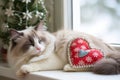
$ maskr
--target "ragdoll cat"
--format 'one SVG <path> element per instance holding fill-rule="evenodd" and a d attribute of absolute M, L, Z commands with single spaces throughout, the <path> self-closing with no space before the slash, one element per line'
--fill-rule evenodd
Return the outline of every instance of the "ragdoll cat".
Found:
<path fill-rule="evenodd" d="M 17 76 L 22 77 L 23 77 L 28 73 L 36 71 L 49 70 L 61 70 L 63 69 L 65 71 L 81 71 L 81 70 L 73 68 L 71 66 L 69 63 L 67 51 L 68 43 L 72 40 L 79 37 L 82 38 L 86 39 L 89 43 L 90 46 L 92 46 L 92 48 L 96 48 L 102 50 L 100 51 L 104 52 L 104 58 L 95 63 L 95 64 L 92 69 L 93 72 L 100 74 L 119 74 L 120 72 L 120 53 L 113 47 L 112 47 L 105 43 L 101 40 L 93 36 L 83 33 L 71 31 L 66 31 L 62 30 L 54 33 L 50 33 L 44 29 L 43 23 L 40 23 L 39 25 L 34 28 L 32 27 L 26 29 L 21 31 L 14 30 L 10 30 L 11 34 L 10 45 L 8 51 L 8 61 L 11 67 L 16 73 Z"/>

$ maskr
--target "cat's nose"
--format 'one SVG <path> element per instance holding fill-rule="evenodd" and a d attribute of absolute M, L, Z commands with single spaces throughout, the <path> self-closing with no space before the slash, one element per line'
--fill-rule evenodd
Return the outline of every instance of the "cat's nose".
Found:
<path fill-rule="evenodd" d="M 40 48 L 36 47 L 36 50 L 42 50 Z"/>

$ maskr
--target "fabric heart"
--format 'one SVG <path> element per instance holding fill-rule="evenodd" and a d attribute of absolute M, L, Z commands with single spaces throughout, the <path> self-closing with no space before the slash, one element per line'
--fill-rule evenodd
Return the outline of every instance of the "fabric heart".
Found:
<path fill-rule="evenodd" d="M 103 54 L 100 50 L 93 48 L 90 47 L 88 42 L 84 39 L 80 38 L 79 38 L 72 40 L 69 45 L 68 48 L 69 46 L 68 53 L 69 57 L 69 61 L 71 65 L 72 66 L 76 68 L 79 68 L 85 66 L 83 67 L 88 67 L 89 65 L 89 67 L 94 65 L 96 61 L 97 61 L 103 58 Z"/>

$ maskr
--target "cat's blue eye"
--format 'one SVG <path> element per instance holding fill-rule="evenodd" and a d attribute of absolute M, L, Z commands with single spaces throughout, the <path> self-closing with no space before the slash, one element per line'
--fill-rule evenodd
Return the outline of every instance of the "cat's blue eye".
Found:
<path fill-rule="evenodd" d="M 43 41 L 39 40 L 39 44 L 40 43 Z"/>

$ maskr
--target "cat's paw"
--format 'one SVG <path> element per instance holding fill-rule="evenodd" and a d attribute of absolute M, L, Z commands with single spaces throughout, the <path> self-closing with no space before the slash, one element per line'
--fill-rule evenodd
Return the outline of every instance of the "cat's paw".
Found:
<path fill-rule="evenodd" d="M 73 70 L 70 65 L 71 64 L 66 64 L 64 67 L 64 71 L 73 71 Z"/>
<path fill-rule="evenodd" d="M 29 72 L 30 74 L 30 67 L 27 65 L 23 65 L 16 73 L 17 76 L 21 78 L 21 77 L 25 77 Z"/>

